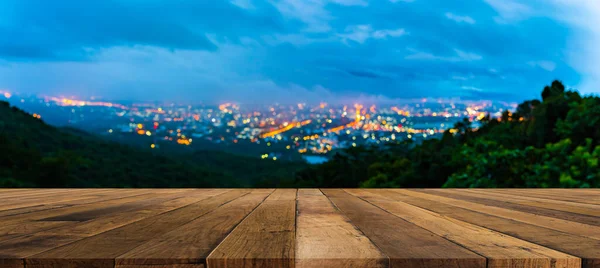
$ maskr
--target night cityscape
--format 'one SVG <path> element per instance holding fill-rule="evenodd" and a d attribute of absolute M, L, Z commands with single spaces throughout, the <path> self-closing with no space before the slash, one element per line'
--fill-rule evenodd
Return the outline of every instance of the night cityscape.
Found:
<path fill-rule="evenodd" d="M 85 100 L 60 97 L 18 95 L 7 92 L 0 92 L 5 100 L 16 102 L 17 106 L 24 108 L 36 117 L 61 126 L 69 126 L 106 136 L 124 136 L 152 149 L 160 150 L 162 145 L 175 144 L 196 148 L 239 152 L 268 160 L 291 158 L 301 155 L 310 162 L 323 162 L 327 155 L 336 150 L 365 145 L 381 145 L 408 140 L 418 141 L 430 138 L 438 138 L 446 129 L 452 131 L 453 124 L 466 117 L 476 125 L 485 117 L 499 118 L 503 111 L 516 109 L 516 103 L 430 99 L 420 99 L 393 106 L 351 104 L 342 106 L 323 103 L 313 104 L 281 105 L 277 104 L 254 108 L 228 103 L 216 106 L 144 103 L 124 104 L 93 99 Z"/>
<path fill-rule="evenodd" d="M 176 188 L 180 187 L 339 188 L 581 188 L 600 187 L 600 103 L 599 2 L 594 0 L 476 0 L 464 1 L 430 0 L 147 0 L 78 1 L 0 0 L 0 37 L 0 70 L 0 178 L 0 187 L 61 187 Z"/>
<path fill-rule="evenodd" d="M 0 0 L 0 268 L 549 268 L 600 268 L 600 0 L 19 0 Z"/>

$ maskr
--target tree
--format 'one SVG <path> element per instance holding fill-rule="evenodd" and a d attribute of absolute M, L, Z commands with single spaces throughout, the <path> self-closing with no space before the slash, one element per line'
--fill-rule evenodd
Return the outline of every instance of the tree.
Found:
<path fill-rule="evenodd" d="M 541 95 L 543 100 L 544 101 L 545 101 L 550 98 L 555 96 L 559 96 L 563 94 L 565 90 L 565 86 L 558 80 L 554 80 L 550 86 L 546 86 L 543 90 Z"/>

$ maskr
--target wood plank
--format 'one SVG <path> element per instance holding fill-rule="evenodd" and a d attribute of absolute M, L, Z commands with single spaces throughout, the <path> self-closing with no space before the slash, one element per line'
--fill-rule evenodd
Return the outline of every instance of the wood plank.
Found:
<path fill-rule="evenodd" d="M 26 189 L 22 191 L 17 191 L 1 194 L 0 199 L 5 200 L 11 199 L 14 198 L 19 198 L 37 196 L 46 196 L 54 194 L 69 193 L 77 191 L 79 189 Z"/>
<path fill-rule="evenodd" d="M 431 267 L 485 267 L 487 262 L 485 258 L 426 230 L 411 223 L 405 221 L 379 208 L 341 190 L 330 190 L 322 189 L 323 193 L 332 201 L 334 205 L 348 217 L 354 225 L 358 227 L 382 252 L 390 258 L 390 267 L 397 267 L 418 268 Z"/>
<path fill-rule="evenodd" d="M 582 223 L 591 225 L 600 226 L 600 217 L 594 216 L 588 214 L 595 214 L 600 216 L 600 206 L 597 206 L 596 210 L 583 207 L 577 208 L 570 205 L 566 205 L 547 203 L 542 200 L 537 202 L 531 201 L 517 197 L 505 196 L 497 196 L 492 193 L 481 194 L 464 191 L 426 189 L 428 190 L 420 190 L 421 192 L 434 194 L 447 197 L 468 201 L 474 203 L 503 208 L 539 215 L 560 219 Z"/>
<path fill-rule="evenodd" d="M 145 206 L 139 206 L 138 209 L 133 211 L 129 210 L 117 211 L 117 213 L 106 215 L 96 219 L 83 222 L 57 221 L 58 225 L 52 227 L 58 227 L 50 230 L 43 230 L 27 235 L 20 235 L 17 237 L 0 242 L 0 261 L 11 262 L 17 261 L 22 258 L 82 239 L 86 237 L 142 219 L 146 217 L 175 209 L 211 196 L 213 192 L 209 190 L 206 196 L 202 195 L 194 197 L 181 197 L 188 194 L 188 191 L 172 196 L 166 196 L 162 198 L 147 199 L 159 202 L 169 200 L 163 203 L 154 204 L 154 201 L 140 200 L 138 205 L 145 203 Z M 45 223 L 42 221 L 33 221 L 32 224 L 24 223 L 15 226 L 28 226 L 28 232 L 37 227 L 34 223 Z"/>
<path fill-rule="evenodd" d="M 0 189 L 0 196 L 7 193 L 20 192 L 27 191 L 31 191 L 35 189 L 31 188 L 2 188 L 4 189 Z"/>
<path fill-rule="evenodd" d="M 26 256 L 25 263 L 28 268 L 91 267 L 97 268 L 106 267 L 114 268 L 115 264 L 115 258 L 146 242 L 155 236 L 160 235 L 191 221 L 249 192 L 245 190 L 231 190 L 216 196 L 209 197 L 198 202 L 157 215 L 145 218 L 133 223 L 59 247 L 31 256 Z"/>
<path fill-rule="evenodd" d="M 61 236 L 63 235 L 87 237 L 126 225 L 148 217 L 156 215 L 176 209 L 226 192 L 228 190 L 196 190 L 192 191 L 185 191 L 180 193 L 164 195 L 157 195 L 156 197 L 131 203 L 128 207 L 100 217 L 82 222 L 73 223 L 50 230 L 38 232 L 37 235 L 42 235 Z"/>
<path fill-rule="evenodd" d="M 145 267 L 159 265 L 190 265 L 205 264 L 209 254 L 239 223 L 271 194 L 274 190 L 254 190 L 249 194 L 234 200 L 210 212 L 163 235 L 156 237 L 128 252 L 116 258 L 116 267 Z"/>
<path fill-rule="evenodd" d="M 578 256 L 584 268 L 600 268 L 600 203 L 600 191 L 587 189 L 487 189 L 361 190 L 357 189 L 339 190 L 323 189 L 324 195 L 317 189 L 288 190 L 252 189 L 233 190 L 228 189 L 0 189 L 0 268 L 99 267 L 140 268 L 177 267 L 181 268 L 212 267 L 340 267 L 497 267 L 565 267 L 578 266 Z M 228 194 L 229 200 L 214 201 Z"/>
<path fill-rule="evenodd" d="M 204 268 L 207 266 L 204 264 L 170 264 L 168 265 L 146 265 L 142 267 L 144 268 Z M 140 266 L 138 265 L 120 265 L 119 268 L 140 268 Z"/>
<path fill-rule="evenodd" d="M 0 226 L 0 245 L 4 241 L 10 240 L 19 237 L 41 231 L 55 228 L 67 225 L 73 223 L 69 221 L 33 221 L 25 223 L 9 225 L 3 226 L 5 225 Z"/>
<path fill-rule="evenodd" d="M 113 207 L 123 206 L 127 203 L 145 199 L 152 196 L 156 196 L 156 193 L 149 190 L 140 190 L 138 191 L 134 191 L 124 196 L 87 204 L 73 206 L 40 211 L 30 213 L 5 216 L 1 217 L 2 222 L 4 225 L 17 224 L 27 221 L 40 220 L 59 220 L 59 218 L 70 218 L 67 220 L 82 220 L 86 213 L 93 213 L 95 212 L 102 213 L 98 210 L 107 210 Z M 175 193 L 178 192 L 174 190 L 171 192 Z M 72 215 L 76 217 L 68 217 Z"/>
<path fill-rule="evenodd" d="M 445 197 L 437 194 L 420 192 L 416 190 L 395 189 L 394 191 L 408 195 L 436 201 L 480 212 L 487 214 L 511 219 L 526 223 L 544 227 L 589 238 L 600 239 L 600 227 L 598 226 L 591 225 L 544 216 L 514 210 L 474 203 L 458 199 Z"/>
<path fill-rule="evenodd" d="M 487 267 L 559 267 L 572 268 L 581 267 L 581 260 L 576 257 L 515 238 L 463 221 L 445 217 L 441 215 L 400 201 L 396 201 L 374 191 L 356 190 L 346 190 L 346 191 L 369 202 L 374 205 L 420 227 L 432 232 L 483 256 L 487 258 Z"/>
<path fill-rule="evenodd" d="M 71 192 L 65 193 L 58 195 L 43 195 L 39 197 L 19 198 L 12 198 L 0 203 L 0 211 L 12 210 L 34 206 L 36 207 L 64 203 L 66 202 L 73 203 L 72 201 L 81 201 L 91 199 L 95 199 L 106 196 L 112 195 L 116 196 L 114 190 L 106 189 L 102 189 L 100 190 L 94 190 L 79 192 Z"/>
<path fill-rule="evenodd" d="M 22 236 L 20 240 L 25 241 L 33 239 L 37 236 L 28 235 L 42 231 L 52 229 L 52 235 L 60 235 L 59 230 L 61 230 L 74 240 L 77 235 L 84 234 L 76 229 L 90 230 L 94 232 L 99 232 L 127 223 L 122 221 L 115 221 L 115 218 L 125 218 L 118 215 L 126 212 L 126 221 L 135 220 L 137 216 L 131 215 L 130 211 L 160 202 L 172 199 L 178 198 L 178 196 L 173 194 L 153 195 L 137 195 L 132 199 L 122 198 L 118 201 L 125 201 L 121 204 L 111 204 L 104 206 L 104 204 L 98 203 L 91 209 L 72 213 L 68 210 L 61 210 L 64 214 L 47 218 L 43 218 L 25 219 L 20 222 L 9 224 L 4 224 L 0 229 L 0 233 L 5 235 L 0 238 L 0 242 L 12 239 L 16 237 Z M 185 191 L 178 194 L 186 194 Z M 28 215 L 20 215 L 25 217 Z M 41 215 L 35 214 L 39 217 Z"/>
<path fill-rule="evenodd" d="M 41 203 L 48 199 L 58 197 L 56 198 L 64 197 L 77 196 L 81 193 L 86 193 L 89 191 L 78 189 L 56 189 L 50 190 L 46 189 L 45 191 L 29 191 L 21 193 L 15 193 L 7 195 L 0 197 L 0 209 L 3 209 L 4 206 L 12 204 L 14 202 L 24 202 L 31 201 Z M 111 193 L 106 189 L 95 189 L 90 192 L 106 192 Z"/>
<path fill-rule="evenodd" d="M 208 267 L 294 267 L 296 196 L 297 189 L 278 189 L 270 196 L 227 236 L 207 258 Z"/>
<path fill-rule="evenodd" d="M 535 193 L 540 192 L 546 192 L 554 194 L 559 194 L 567 192 L 582 194 L 596 194 L 596 195 L 600 194 L 600 190 L 595 188 L 571 188 L 567 189 L 563 188 L 489 188 L 491 189 L 486 189 L 484 190 L 499 191 L 519 191 Z"/>
<path fill-rule="evenodd" d="M 66 200 L 54 203 L 47 203 L 41 202 L 36 205 L 28 206 L 6 210 L 0 211 L 0 220 L 7 216 L 31 213 L 40 211 L 44 211 L 53 209 L 70 207 L 77 206 L 116 199 L 121 199 L 125 197 L 141 195 L 146 193 L 139 190 L 123 190 L 121 191 L 114 191 L 105 193 L 79 200 Z"/>
<path fill-rule="evenodd" d="M 568 212 L 576 213 L 586 215 L 590 215 L 596 217 L 600 216 L 600 204 L 591 204 L 569 201 L 550 199 L 528 196 L 521 194 L 516 194 L 492 192 L 483 192 L 466 189 L 464 190 L 450 192 L 466 195 L 513 203 L 539 207 Z"/>
<path fill-rule="evenodd" d="M 565 193 L 563 192 L 558 192 L 551 197 L 544 198 L 533 196 L 528 193 L 536 193 L 534 192 L 529 192 L 525 193 L 519 192 L 508 192 L 486 191 L 479 191 L 471 189 L 457 189 L 456 192 L 477 194 L 481 194 L 490 195 L 499 198 L 503 198 L 511 200 L 516 199 L 523 201 L 528 201 L 568 206 L 579 208 L 585 208 L 596 209 L 600 208 L 600 204 L 590 204 L 578 202 L 583 199 L 588 199 L 591 197 L 582 197 L 582 195 L 571 192 L 572 197 L 575 197 L 577 201 L 559 200 L 553 197 L 562 196 L 564 195 L 558 193 Z M 600 201 L 600 195 L 596 198 Z"/>
<path fill-rule="evenodd" d="M 122 224 L 126 224 L 126 221 L 135 220 L 139 211 L 145 211 L 144 208 L 155 205 L 158 203 L 174 199 L 180 198 L 187 193 L 183 192 L 178 194 L 171 194 L 159 196 L 158 195 L 151 198 L 144 198 L 128 202 L 123 206 L 108 207 L 110 209 L 101 209 L 99 211 L 92 211 L 88 213 L 66 215 L 69 217 L 83 217 L 85 221 L 70 220 L 66 219 L 50 220 L 27 220 L 17 224 L 0 226 L 0 234 L 2 234 L 2 241 L 11 240 L 10 244 L 20 240 L 24 243 L 38 236 L 50 234 L 57 235 L 67 235 L 72 236 L 85 235 L 87 229 L 99 232 Z M 21 237 L 16 240 L 15 237 Z"/>
<path fill-rule="evenodd" d="M 23 261 L 20 263 L 4 263 L 0 261 L 0 268 L 24 268 L 25 266 L 24 262 Z"/>
<path fill-rule="evenodd" d="M 546 199 L 557 200 L 569 201 L 578 203 L 593 204 L 600 205 L 600 191 L 595 191 L 591 193 L 579 192 L 574 192 L 573 189 L 569 189 L 566 192 L 565 189 L 559 189 L 562 191 L 557 191 L 557 188 L 552 191 L 544 189 L 525 189 L 528 191 L 523 191 L 523 189 L 485 189 L 485 191 L 481 188 L 482 192 L 503 193 L 510 193 L 515 194 Z"/>
<path fill-rule="evenodd" d="M 324 196 L 319 189 L 299 189 L 298 193 L 297 208 L 296 244 L 295 267 L 388 267 L 389 259 L 375 247 L 365 235 L 353 226 L 349 220 L 335 208 L 328 198 Z"/>
<path fill-rule="evenodd" d="M 582 267 L 589 268 L 600 268 L 600 240 L 583 237 L 538 226 L 517 221 L 512 219 L 495 216 L 449 204 L 435 200 L 426 198 L 426 196 L 420 197 L 410 195 L 406 195 L 395 190 L 388 190 L 389 194 L 381 193 L 390 198 L 432 211 L 445 216 L 471 223 L 540 245 L 573 255 L 582 258 Z"/>

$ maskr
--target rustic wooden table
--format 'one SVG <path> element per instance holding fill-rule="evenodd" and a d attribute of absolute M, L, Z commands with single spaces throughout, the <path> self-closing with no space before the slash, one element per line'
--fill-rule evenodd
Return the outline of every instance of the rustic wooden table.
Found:
<path fill-rule="evenodd" d="M 99 267 L 147 268 L 170 267 L 185 268 L 200 267 L 493 267 L 600 267 L 600 190 L 578 189 L 569 190 L 555 189 L 421 189 L 417 190 L 399 189 L 166 189 L 0 189 L 0 268 Z"/>

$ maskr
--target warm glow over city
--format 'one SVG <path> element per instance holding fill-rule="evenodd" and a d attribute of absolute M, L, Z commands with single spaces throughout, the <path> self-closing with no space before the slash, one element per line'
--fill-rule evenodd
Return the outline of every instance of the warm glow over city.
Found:
<path fill-rule="evenodd" d="M 252 147 L 261 159 L 273 160 L 290 154 L 309 155 L 325 155 L 334 150 L 371 144 L 375 145 L 400 142 L 404 140 L 420 140 L 434 137 L 451 128 L 456 121 L 466 117 L 475 123 L 489 115 L 497 118 L 505 109 L 512 109 L 515 105 L 493 104 L 487 101 L 475 102 L 441 101 L 433 102 L 419 100 L 411 104 L 397 105 L 365 105 L 357 103 L 350 105 L 335 105 L 323 102 L 312 105 L 305 103 L 299 103 L 295 105 L 272 105 L 252 108 L 233 103 L 225 103 L 215 106 L 142 103 L 134 103 L 127 105 L 117 102 L 59 97 L 30 97 L 20 99 L 24 103 L 39 103 L 49 107 L 63 107 L 69 116 L 68 124 L 80 125 L 84 127 L 89 124 L 86 117 L 95 117 L 93 123 L 107 125 L 101 132 L 110 135 L 126 135 L 132 133 L 147 140 L 147 146 L 153 149 L 159 149 L 158 143 L 172 143 L 185 146 L 205 146 L 211 143 L 215 146 Z M 2 95 L 7 99 L 15 96 L 3 90 Z M 42 110 L 32 115 L 40 120 Z"/>

